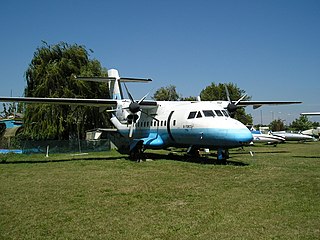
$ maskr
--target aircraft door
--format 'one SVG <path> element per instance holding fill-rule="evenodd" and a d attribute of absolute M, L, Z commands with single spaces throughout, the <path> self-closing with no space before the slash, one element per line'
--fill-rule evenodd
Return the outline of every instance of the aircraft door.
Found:
<path fill-rule="evenodd" d="M 175 127 L 176 123 L 176 122 L 175 118 L 173 121 L 172 118 L 174 111 L 171 111 L 168 117 L 167 124 L 167 132 L 169 137 L 171 141 L 175 142 L 175 140 L 172 133 L 172 127 Z"/>

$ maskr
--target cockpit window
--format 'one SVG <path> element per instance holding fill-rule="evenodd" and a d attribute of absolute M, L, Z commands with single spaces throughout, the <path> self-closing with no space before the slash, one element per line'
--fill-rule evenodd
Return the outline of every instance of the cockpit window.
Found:
<path fill-rule="evenodd" d="M 228 111 L 222 110 L 223 114 L 227 117 L 230 115 L 226 112 Z"/>
<path fill-rule="evenodd" d="M 217 115 L 218 116 L 223 116 L 222 112 L 219 110 L 215 110 L 215 112 Z"/>
<path fill-rule="evenodd" d="M 203 110 L 204 116 L 207 117 L 215 117 L 215 115 L 213 111 L 211 110 Z"/>
<path fill-rule="evenodd" d="M 202 116 L 201 112 L 199 111 L 197 115 L 197 118 L 201 118 Z"/>
<path fill-rule="evenodd" d="M 191 119 L 195 118 L 197 112 L 195 110 L 194 112 L 190 112 L 188 118 L 189 119 Z"/>

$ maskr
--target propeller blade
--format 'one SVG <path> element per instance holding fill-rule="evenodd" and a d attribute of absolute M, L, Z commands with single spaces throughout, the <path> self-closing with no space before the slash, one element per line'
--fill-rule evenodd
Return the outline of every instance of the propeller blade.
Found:
<path fill-rule="evenodd" d="M 246 94 L 242 96 L 235 104 L 236 105 L 242 100 L 246 97 Z"/>
<path fill-rule="evenodd" d="M 223 85 L 225 86 L 226 96 L 227 94 L 227 100 L 231 103 L 232 103 L 230 97 L 229 91 L 228 90 L 227 85 Z"/>
<path fill-rule="evenodd" d="M 130 93 L 125 83 L 124 84 L 125 88 L 127 93 L 129 97 L 132 102 L 135 102 L 134 99 Z"/>
<path fill-rule="evenodd" d="M 159 122 L 159 120 L 146 112 L 142 110 L 141 111 L 142 113 L 150 117 L 158 122 Z"/>
<path fill-rule="evenodd" d="M 138 101 L 138 105 L 139 104 L 144 101 L 149 94 L 149 91 L 145 96 Z"/>
<path fill-rule="evenodd" d="M 133 134 L 134 122 L 132 122 L 131 126 L 130 124 L 129 133 L 129 138 L 132 138 Z"/>

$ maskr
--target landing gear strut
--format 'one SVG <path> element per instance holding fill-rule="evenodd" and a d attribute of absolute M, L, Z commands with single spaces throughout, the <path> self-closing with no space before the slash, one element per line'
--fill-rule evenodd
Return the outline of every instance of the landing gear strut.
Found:
<path fill-rule="evenodd" d="M 140 142 L 137 142 L 135 146 L 131 149 L 129 153 L 129 157 L 130 159 L 135 161 L 140 162 L 143 160 L 144 150 L 145 150 L 143 146 L 143 141 L 138 141 Z"/>
<path fill-rule="evenodd" d="M 217 160 L 220 161 L 226 161 L 229 157 L 229 151 L 226 149 L 218 149 L 217 154 Z"/>
<path fill-rule="evenodd" d="M 194 146 L 190 146 L 187 151 L 187 153 L 189 156 L 196 157 L 200 157 L 200 150 L 199 148 Z"/>

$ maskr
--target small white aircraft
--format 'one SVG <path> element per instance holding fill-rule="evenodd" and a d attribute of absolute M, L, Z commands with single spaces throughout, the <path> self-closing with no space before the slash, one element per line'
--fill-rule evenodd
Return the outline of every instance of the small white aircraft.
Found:
<path fill-rule="evenodd" d="M 314 138 L 311 136 L 300 133 L 289 132 L 283 131 L 280 131 L 276 132 L 272 132 L 272 135 L 284 138 L 287 141 L 302 141 L 300 142 L 307 141 L 312 141 Z"/>
<path fill-rule="evenodd" d="M 315 128 L 317 129 L 310 129 L 303 131 L 302 130 L 302 134 L 309 135 L 314 137 L 318 137 L 319 139 L 320 135 L 320 127 Z M 304 112 L 306 113 L 302 113 L 299 115 L 310 116 L 320 116 L 320 112 Z"/>
<path fill-rule="evenodd" d="M 253 143 L 264 143 L 272 145 L 276 145 L 276 144 L 285 142 L 285 138 L 279 136 L 275 136 L 270 133 L 262 133 L 262 132 L 258 130 L 252 129 L 251 132 L 253 136 Z"/>
<path fill-rule="evenodd" d="M 147 95 L 137 101 L 132 96 L 124 84 L 129 99 L 124 99 L 121 88 L 120 82 L 150 82 L 152 79 L 120 78 L 118 71 L 111 68 L 108 72 L 108 78 L 77 78 L 80 80 L 105 82 L 109 84 L 109 89 L 112 91 L 113 99 L 86 99 L 64 98 L 42 98 L 20 97 L 0 97 L 0 101 L 9 102 L 42 103 L 95 106 L 105 110 L 108 106 L 113 108 L 107 111 L 112 112 L 111 121 L 121 135 L 130 141 L 129 152 L 132 157 L 140 161 L 141 155 L 145 149 L 161 149 L 169 147 L 183 147 L 188 148 L 188 153 L 196 155 L 200 148 L 206 148 L 218 150 L 217 159 L 224 160 L 229 157 L 228 149 L 240 147 L 249 144 L 253 138 L 249 129 L 240 122 L 230 117 L 228 113 L 233 113 L 239 107 L 251 105 L 256 108 L 266 104 L 289 104 L 302 103 L 295 101 L 242 101 L 243 97 L 235 102 L 231 101 L 228 95 L 228 101 L 161 101 L 145 100 Z"/>
<path fill-rule="evenodd" d="M 319 138 L 320 136 L 320 127 L 318 127 L 314 129 L 310 129 L 302 131 L 301 133 L 305 135 L 309 135 L 310 136 Z"/>

